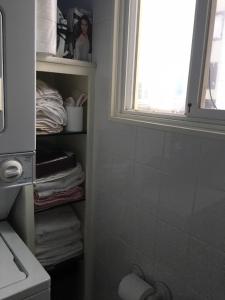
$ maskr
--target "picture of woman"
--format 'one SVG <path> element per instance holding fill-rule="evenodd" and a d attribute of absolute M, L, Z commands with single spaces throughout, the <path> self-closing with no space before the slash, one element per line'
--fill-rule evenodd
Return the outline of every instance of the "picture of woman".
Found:
<path fill-rule="evenodd" d="M 92 44 L 92 40 L 91 35 L 92 37 L 92 32 L 91 23 L 87 15 L 86 15 L 81 16 L 79 20 L 76 25 L 75 23 L 74 30 L 74 34 L 75 38 L 74 45 L 74 58 L 80 60 L 87 61 L 91 61 Z"/>

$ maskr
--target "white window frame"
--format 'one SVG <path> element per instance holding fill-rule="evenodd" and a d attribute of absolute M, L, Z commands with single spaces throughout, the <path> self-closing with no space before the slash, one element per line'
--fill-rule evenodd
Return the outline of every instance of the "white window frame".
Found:
<path fill-rule="evenodd" d="M 188 83 L 186 105 L 187 110 L 185 115 L 160 114 L 125 110 L 126 101 L 132 101 L 129 99 L 134 99 L 134 82 L 136 59 L 137 34 L 138 30 L 137 26 L 138 22 L 139 0 L 114 0 L 114 24 L 113 47 L 112 83 L 111 96 L 111 119 L 129 122 L 137 122 L 155 126 L 165 126 L 171 128 L 180 128 L 194 131 L 225 135 L 225 111 L 204 109 L 197 104 L 201 102 L 203 85 L 206 81 L 204 69 L 207 67 L 205 62 L 209 61 L 209 57 L 211 52 L 209 47 L 213 32 L 211 24 L 214 20 L 212 18 L 216 5 L 217 0 L 196 0 L 196 7 L 191 58 Z M 190 113 L 188 110 L 188 103 L 191 103 Z M 126 74 L 132 74 L 129 78 Z"/>

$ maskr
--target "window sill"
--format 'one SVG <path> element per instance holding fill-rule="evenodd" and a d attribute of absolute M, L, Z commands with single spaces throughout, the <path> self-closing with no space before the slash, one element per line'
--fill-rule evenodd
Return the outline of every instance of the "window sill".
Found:
<path fill-rule="evenodd" d="M 121 122 L 132 125 L 153 128 L 160 130 L 173 131 L 177 131 L 189 134 L 200 135 L 206 137 L 218 137 L 225 138 L 225 123 L 219 122 L 215 123 L 211 123 L 210 121 L 198 118 L 191 118 L 184 116 L 172 117 L 174 116 L 152 116 L 136 113 L 131 113 L 125 112 L 127 113 L 115 113 L 110 116 L 110 120 L 113 121 Z"/>

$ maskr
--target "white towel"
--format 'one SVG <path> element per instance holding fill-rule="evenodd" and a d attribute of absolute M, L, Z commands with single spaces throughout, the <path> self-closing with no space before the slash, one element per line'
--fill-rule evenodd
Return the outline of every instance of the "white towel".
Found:
<path fill-rule="evenodd" d="M 41 254 L 37 254 L 35 255 L 39 258 L 37 259 L 45 259 L 58 258 L 69 253 L 75 253 L 73 254 L 79 253 L 82 251 L 83 247 L 83 245 L 81 241 L 78 242 L 74 244 L 70 243 L 72 244 L 65 245 L 62 247 L 55 248 L 49 249 L 44 252 L 42 252 Z"/>
<path fill-rule="evenodd" d="M 49 87 L 49 85 L 43 81 L 38 79 L 36 83 L 36 91 L 41 95 L 46 95 L 50 94 L 51 95 L 52 93 L 59 94 L 57 90 L 51 87 Z"/>
<path fill-rule="evenodd" d="M 81 232 L 79 231 L 76 232 L 76 231 L 75 230 L 74 235 L 57 237 L 55 240 L 49 241 L 45 241 L 44 243 L 40 244 L 37 243 L 36 246 L 36 254 L 39 258 L 40 257 L 49 253 L 50 252 L 52 256 L 54 252 L 55 253 L 57 252 L 55 251 L 60 251 L 60 249 L 64 249 L 64 251 L 66 247 L 70 247 L 73 248 L 76 244 L 81 242 L 81 237 L 82 239 Z"/>
<path fill-rule="evenodd" d="M 66 124 L 67 118 L 65 110 L 63 106 L 53 102 L 54 101 L 46 103 L 48 102 L 43 101 L 44 103 L 39 105 L 39 104 L 36 105 L 36 109 L 37 121 L 42 118 L 46 118 L 46 117 L 57 124 L 64 125 Z"/>
<path fill-rule="evenodd" d="M 83 244 L 81 240 L 80 223 L 73 209 L 70 205 L 59 207 L 46 211 L 44 211 L 35 215 L 36 227 L 36 255 L 38 259 L 43 265 L 48 266 L 57 264 L 63 261 L 82 254 L 83 248 Z"/>
<path fill-rule="evenodd" d="M 81 173 L 82 172 L 82 168 L 80 163 L 77 163 L 76 167 L 72 168 L 71 169 L 56 173 L 52 175 L 44 177 L 39 178 L 36 180 L 36 184 L 39 184 L 54 181 L 65 178 L 66 177 L 76 176 L 76 175 Z"/>
<path fill-rule="evenodd" d="M 54 208 L 50 210 L 41 212 L 36 214 L 35 216 L 36 226 L 36 235 L 43 236 L 50 234 L 54 232 L 65 230 L 69 228 L 74 228 L 80 227 L 80 222 L 76 216 L 76 215 L 73 209 L 70 205 L 66 206 L 63 206 Z"/>
<path fill-rule="evenodd" d="M 62 132 L 63 128 L 67 123 L 67 117 L 66 112 L 63 106 L 63 101 L 62 97 L 56 89 L 49 87 L 44 81 L 37 80 L 36 95 L 36 126 L 38 134 L 57 133 Z"/>
<path fill-rule="evenodd" d="M 62 251 L 60 255 L 47 257 L 48 258 L 41 258 L 39 259 L 40 263 L 44 266 L 49 266 L 56 265 L 62 262 L 78 256 L 82 254 L 83 250 L 83 246 L 80 242 L 80 245 L 77 245 L 77 249 L 72 249 L 66 252 L 64 251 Z"/>
<path fill-rule="evenodd" d="M 65 191 L 71 188 L 79 185 L 84 182 L 85 175 L 80 164 L 78 163 L 76 167 L 72 169 L 50 176 L 38 179 L 37 180 L 35 184 L 34 183 L 35 190 L 38 194 L 39 197 L 44 197 L 52 195 L 54 193 L 58 192 Z"/>
<path fill-rule="evenodd" d="M 41 247 L 46 244 L 48 244 L 53 245 L 56 240 L 57 244 L 59 240 L 60 240 L 64 241 L 65 239 L 68 243 L 68 240 L 76 241 L 82 238 L 80 230 L 80 223 L 77 223 L 77 225 L 66 229 L 60 230 L 58 230 L 55 232 L 46 233 L 45 235 L 41 234 L 41 235 L 36 234 L 36 243 L 37 247 Z"/>

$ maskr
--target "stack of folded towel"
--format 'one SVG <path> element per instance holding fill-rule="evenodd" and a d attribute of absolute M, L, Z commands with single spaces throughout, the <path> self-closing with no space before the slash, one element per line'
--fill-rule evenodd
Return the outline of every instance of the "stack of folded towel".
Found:
<path fill-rule="evenodd" d="M 70 202 L 74 202 L 83 199 L 84 195 L 84 190 L 82 186 L 80 186 L 84 181 L 85 176 L 80 163 L 77 163 L 76 167 L 59 172 L 48 176 L 37 179 L 34 185 L 35 197 L 34 195 L 35 201 L 35 210 L 42 210 L 58 205 L 64 204 Z"/>
<path fill-rule="evenodd" d="M 35 216 L 36 226 L 36 255 L 41 264 L 45 266 L 53 266 L 64 261 L 78 256 L 82 254 L 83 249 L 83 245 L 82 240 L 80 229 L 80 222 L 77 217 L 71 205 L 67 205 L 65 206 L 59 207 L 46 211 L 37 213 Z"/>
<path fill-rule="evenodd" d="M 50 87 L 45 83 L 43 81 L 37 80 L 36 93 L 36 126 L 37 134 L 46 134 L 57 133 L 61 132 L 66 124 L 67 119 L 65 110 L 63 106 L 63 101 L 62 97 L 57 90 Z"/>

